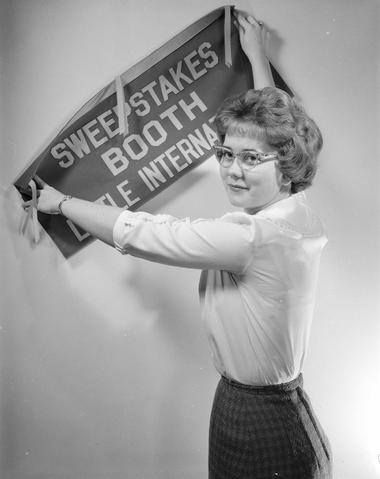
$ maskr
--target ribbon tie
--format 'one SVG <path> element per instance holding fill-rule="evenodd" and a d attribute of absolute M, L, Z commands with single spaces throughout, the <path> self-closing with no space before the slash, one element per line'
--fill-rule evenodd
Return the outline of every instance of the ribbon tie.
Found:
<path fill-rule="evenodd" d="M 231 40 L 231 10 L 230 6 L 225 6 L 224 9 L 225 13 L 224 22 L 224 46 L 225 60 L 225 64 L 228 68 L 231 67 L 232 63 Z"/>
<path fill-rule="evenodd" d="M 116 88 L 117 104 L 117 112 L 119 127 L 119 133 L 125 137 L 128 133 L 128 120 L 125 105 L 126 107 L 125 101 L 125 97 L 123 88 L 122 83 L 121 75 L 117 75 L 115 79 Z"/>
<path fill-rule="evenodd" d="M 21 226 L 21 232 L 24 234 L 28 221 L 31 220 L 32 222 L 33 233 L 35 244 L 39 241 L 40 237 L 38 221 L 37 212 L 37 188 L 36 184 L 34 180 L 30 180 L 28 184 L 31 188 L 32 196 L 31 200 L 24 203 L 24 207 L 27 214 L 25 216 Z"/>

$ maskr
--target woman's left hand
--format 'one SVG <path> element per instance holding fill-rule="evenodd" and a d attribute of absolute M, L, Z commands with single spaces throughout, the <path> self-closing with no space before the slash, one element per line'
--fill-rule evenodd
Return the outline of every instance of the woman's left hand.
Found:
<path fill-rule="evenodd" d="M 234 9 L 234 15 L 236 19 L 234 23 L 237 28 L 238 28 L 241 46 L 246 55 L 251 61 L 256 59 L 259 57 L 266 57 L 266 41 L 268 33 L 263 24 L 252 16 L 245 12 Z"/>

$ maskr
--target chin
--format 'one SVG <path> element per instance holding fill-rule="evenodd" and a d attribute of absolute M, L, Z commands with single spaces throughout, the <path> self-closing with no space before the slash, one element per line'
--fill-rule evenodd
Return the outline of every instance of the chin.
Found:
<path fill-rule="evenodd" d="M 247 203 L 243 200 L 235 197 L 229 197 L 229 201 L 232 206 L 246 209 L 253 208 L 255 207 L 251 205 L 247 205 Z"/>
<path fill-rule="evenodd" d="M 242 202 L 238 199 L 232 196 L 228 195 L 228 199 L 231 205 L 237 207 L 242 207 Z"/>

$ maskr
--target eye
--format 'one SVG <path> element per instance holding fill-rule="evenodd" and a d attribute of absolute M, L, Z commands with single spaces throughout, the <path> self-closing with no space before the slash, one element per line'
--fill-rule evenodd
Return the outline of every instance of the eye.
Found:
<path fill-rule="evenodd" d="M 223 149 L 222 154 L 223 159 L 228 160 L 233 160 L 234 158 L 233 152 L 227 149 Z"/>
<path fill-rule="evenodd" d="M 227 148 L 220 145 L 214 145 L 214 150 L 216 157 L 219 162 L 228 162 L 232 160 L 233 162 L 233 152 Z"/>
<path fill-rule="evenodd" d="M 242 159 L 245 165 L 246 164 L 248 166 L 255 166 L 261 162 L 260 157 L 260 155 L 256 152 L 245 152 L 243 157 Z"/>

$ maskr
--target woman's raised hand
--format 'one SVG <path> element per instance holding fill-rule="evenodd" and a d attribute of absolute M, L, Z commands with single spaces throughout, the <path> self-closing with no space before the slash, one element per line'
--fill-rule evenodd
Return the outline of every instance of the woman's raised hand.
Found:
<path fill-rule="evenodd" d="M 234 14 L 235 18 L 234 25 L 238 28 L 241 46 L 250 61 L 254 60 L 258 58 L 266 57 L 266 44 L 268 32 L 262 22 L 256 19 L 251 15 L 246 12 L 234 9 Z"/>
<path fill-rule="evenodd" d="M 60 201 L 66 196 L 54 188 L 50 186 L 37 176 L 33 177 L 38 187 L 38 193 L 37 210 L 47 214 L 59 214 L 58 207 Z"/>

